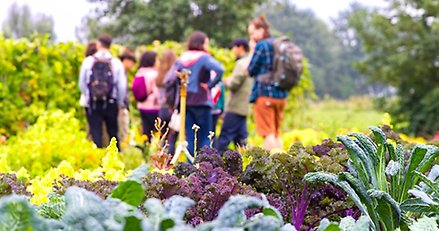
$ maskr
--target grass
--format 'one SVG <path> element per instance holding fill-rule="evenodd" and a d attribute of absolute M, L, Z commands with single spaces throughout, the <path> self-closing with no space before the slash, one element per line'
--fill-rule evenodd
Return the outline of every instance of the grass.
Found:
<path fill-rule="evenodd" d="M 369 133 L 368 126 L 377 126 L 383 123 L 384 113 L 374 109 L 372 100 L 367 97 L 359 97 L 346 100 L 325 99 L 320 101 L 310 101 L 300 104 L 289 103 L 286 108 L 284 118 L 282 130 L 282 135 L 285 147 L 287 147 L 293 143 L 299 141 L 306 145 L 312 145 L 320 143 L 321 140 L 328 138 L 335 139 L 337 135 L 353 132 L 360 132 Z M 254 121 L 251 117 L 248 121 L 249 133 L 249 143 L 253 145 L 262 145 L 262 138 L 256 135 Z"/>
<path fill-rule="evenodd" d="M 373 125 L 378 125 L 382 123 L 384 112 L 377 111 L 373 106 L 372 99 L 365 97 L 360 98 L 354 98 L 343 101 L 331 99 L 327 99 L 320 101 L 308 103 L 300 112 L 295 114 L 291 119 L 285 119 L 284 128 L 284 132 L 288 127 L 292 127 L 296 129 L 305 129 L 309 128 L 322 131 L 326 133 L 331 137 L 335 137 L 340 129 L 352 129 L 362 131 L 368 131 L 368 126 Z"/>

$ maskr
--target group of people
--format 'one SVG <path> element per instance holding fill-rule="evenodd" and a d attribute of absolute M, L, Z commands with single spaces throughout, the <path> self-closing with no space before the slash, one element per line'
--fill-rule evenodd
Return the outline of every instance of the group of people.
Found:
<path fill-rule="evenodd" d="M 137 101 L 137 108 L 140 112 L 143 132 L 150 139 L 157 117 L 169 123 L 179 104 L 178 97 L 170 99 L 169 90 L 174 83 L 178 83 L 177 72 L 187 69 L 190 73 L 187 86 L 186 131 L 189 153 L 194 154 L 194 135 L 197 134 L 197 143 L 196 147 L 200 148 L 210 144 L 209 131 L 215 131 L 219 117 L 224 120 L 219 134 L 215 139 L 214 147 L 224 152 L 232 141 L 235 145 L 244 146 L 248 143 L 247 118 L 250 113 L 251 104 L 253 104 L 253 114 L 258 134 L 264 137 L 264 148 L 268 150 L 282 147 L 280 131 L 288 91 L 280 89 L 273 83 L 260 81 L 260 76 L 266 75 L 273 71 L 274 57 L 273 38 L 267 21 L 263 15 L 250 21 L 248 28 L 249 39 L 237 39 L 232 42 L 232 51 L 236 57 L 236 62 L 231 76 L 223 79 L 224 67 L 209 52 L 209 38 L 205 33 L 198 31 L 192 33 L 187 40 L 187 49 L 178 58 L 173 51 L 169 50 L 160 55 L 152 51 L 147 51 L 141 55 L 138 68 L 133 82 L 129 86 L 127 80 L 127 72 L 135 66 L 136 60 L 133 50 L 127 50 L 118 58 L 112 57 L 109 51 L 112 39 L 109 35 L 103 35 L 97 41 L 95 50 L 91 45 L 87 51 L 87 56 L 82 65 L 79 78 L 79 85 L 82 95 L 81 103 L 85 108 L 89 129 L 93 140 L 98 147 L 103 147 L 103 123 L 109 136 L 122 140 L 127 136 L 129 124 L 128 111 L 128 88 L 130 87 Z M 169 152 L 173 153 L 178 130 L 168 134 Z M 200 128 L 197 132 L 191 129 L 195 124 Z M 225 89 L 230 92 L 225 101 Z"/>

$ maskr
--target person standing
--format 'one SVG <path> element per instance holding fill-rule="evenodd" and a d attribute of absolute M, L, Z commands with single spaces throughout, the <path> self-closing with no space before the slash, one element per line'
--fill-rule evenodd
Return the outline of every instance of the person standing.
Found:
<path fill-rule="evenodd" d="M 159 117 L 167 124 L 169 124 L 174 108 L 170 105 L 167 104 L 166 99 L 165 81 L 168 73 L 171 69 L 177 58 L 175 52 L 171 50 L 166 50 L 162 55 L 160 59 L 160 63 L 158 72 L 158 76 L 156 80 L 156 84 L 159 90 L 159 106 L 160 104 Z M 178 136 L 178 132 L 171 129 L 169 129 L 167 138 L 168 144 L 168 152 L 173 155 L 175 151 L 175 146 Z M 174 68 L 172 72 L 176 71 Z"/>
<path fill-rule="evenodd" d="M 255 80 L 250 97 L 250 102 L 254 104 L 254 118 L 255 120 L 257 133 L 264 138 L 264 143 L 263 147 L 268 150 L 283 148 L 282 141 L 280 137 L 280 133 L 284 110 L 286 105 L 286 99 L 288 95 L 288 91 L 279 89 L 275 84 L 264 80 L 269 79 L 274 65 L 274 48 L 272 44 L 274 40 L 270 33 L 270 28 L 269 24 L 264 16 L 260 16 L 250 21 L 248 28 L 250 39 L 257 42 L 254 53 L 248 66 L 248 74 L 255 79 Z"/>
<path fill-rule="evenodd" d="M 97 48 L 96 47 L 97 43 L 96 41 L 92 41 L 88 43 L 86 48 L 85 55 L 86 58 L 90 56 L 92 56 L 97 52 Z M 81 94 L 79 103 L 82 108 L 83 106 L 85 115 L 86 115 L 88 109 L 89 103 L 86 96 L 82 93 Z M 87 139 L 92 140 L 93 140 L 88 124 L 87 122 L 86 127 Z"/>
<path fill-rule="evenodd" d="M 230 93 L 227 101 L 225 115 L 223 120 L 223 124 L 220 135 L 215 144 L 215 148 L 221 152 L 221 153 L 225 151 L 231 142 L 234 142 L 235 146 L 246 146 L 248 134 L 247 127 L 247 116 L 250 111 L 250 107 L 249 98 L 253 83 L 253 79 L 249 77 L 246 70 L 249 62 L 250 62 L 250 57 L 248 54 L 249 50 L 249 43 L 244 39 L 238 39 L 232 42 L 232 51 L 236 57 L 236 63 L 232 73 L 232 76 L 224 80 L 224 84 L 228 88 Z M 251 42 L 250 46 L 254 49 L 254 43 Z"/>
<path fill-rule="evenodd" d="M 127 89 L 126 95 L 124 99 L 124 103 L 123 108 L 119 113 L 118 118 L 118 123 L 119 129 L 118 136 L 122 143 L 126 138 L 128 136 L 130 123 L 129 110 L 129 102 L 130 104 L 128 91 Z M 133 69 L 136 63 L 136 60 L 135 55 L 133 50 L 127 48 L 123 52 L 119 57 L 122 63 L 124 69 L 125 79 L 129 79 L 127 77 L 127 73 Z"/>
<path fill-rule="evenodd" d="M 132 90 L 135 97 L 138 102 L 137 107 L 140 112 L 142 122 L 143 134 L 147 135 L 149 143 L 152 138 L 152 132 L 154 132 L 155 126 L 155 122 L 158 117 L 160 107 L 159 100 L 159 90 L 156 84 L 156 80 L 158 75 L 157 66 L 158 66 L 157 55 L 154 51 L 148 51 L 143 53 L 140 60 L 139 67 L 132 85 Z M 145 96 L 143 97 L 137 97 L 139 96 Z"/>
<path fill-rule="evenodd" d="M 198 125 L 200 128 L 197 133 L 197 148 L 199 148 L 210 145 L 209 132 L 212 127 L 212 115 L 211 111 L 213 107 L 211 96 L 211 90 L 217 83 L 221 81 L 224 70 L 221 64 L 208 53 L 209 41 L 208 36 L 203 32 L 197 31 L 190 34 L 187 45 L 188 49 L 179 58 L 175 64 L 175 70 L 181 71 L 183 69 L 188 69 L 191 73 L 188 78 L 187 95 L 186 129 L 186 138 L 188 142 L 188 150 L 193 156 L 195 152 L 194 147 L 194 139 L 195 131 L 192 129 L 193 125 Z M 211 71 L 215 72 L 216 75 L 214 79 L 211 79 Z M 174 71 L 172 68 L 170 71 Z"/>
<path fill-rule="evenodd" d="M 103 148 L 102 139 L 102 123 L 105 122 L 109 136 L 118 139 L 118 111 L 122 109 L 124 104 L 124 98 L 126 95 L 127 82 L 122 63 L 118 59 L 113 57 L 109 51 L 113 38 L 109 35 L 102 35 L 98 40 L 96 45 L 97 51 L 94 55 L 87 57 L 83 62 L 81 66 L 79 78 L 79 87 L 88 105 L 86 117 L 92 136 L 94 142 L 99 148 Z M 119 143 L 117 145 L 119 149 Z"/>

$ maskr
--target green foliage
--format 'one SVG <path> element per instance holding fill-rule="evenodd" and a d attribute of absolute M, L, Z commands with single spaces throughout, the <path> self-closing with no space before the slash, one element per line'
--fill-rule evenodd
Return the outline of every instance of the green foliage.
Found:
<path fill-rule="evenodd" d="M 431 217 L 422 217 L 416 221 L 409 227 L 411 231 L 437 231 L 439 230 L 437 222 L 435 218 Z"/>
<path fill-rule="evenodd" d="M 241 182 L 254 187 L 258 192 L 276 196 L 286 203 L 288 213 L 284 215 L 284 219 L 290 221 L 294 225 L 297 230 L 312 226 L 314 222 L 323 216 L 336 211 L 344 211 L 349 209 L 350 203 L 345 202 L 345 194 L 330 185 L 311 185 L 303 180 L 303 176 L 309 172 L 316 171 L 321 171 L 340 172 L 344 170 L 348 157 L 346 152 L 336 145 L 332 148 L 328 148 L 326 153 L 317 153 L 313 151 L 313 147 L 304 147 L 298 144 L 292 146 L 287 153 L 270 154 L 262 149 L 257 148 L 249 150 L 247 154 L 252 159 L 240 177 Z M 334 143 L 330 142 L 322 147 L 326 151 L 326 146 L 330 147 Z"/>
<path fill-rule="evenodd" d="M 23 39 L 18 40 L 6 39 L 0 36 L 0 106 L 2 109 L 0 112 L 0 134 L 8 136 L 13 134 L 35 122 L 36 118 L 45 111 L 52 109 L 60 109 L 66 112 L 76 108 L 76 116 L 79 118 L 83 117 L 83 112 L 80 108 L 78 102 L 80 94 L 78 88 L 77 82 L 80 65 L 83 58 L 84 46 L 76 43 L 61 43 L 53 45 L 49 45 L 48 37 L 37 37 L 31 40 Z"/>
<path fill-rule="evenodd" d="M 96 13 L 87 17 L 85 21 L 88 34 L 87 39 L 91 39 L 95 38 L 104 31 L 113 35 L 116 41 L 125 45 L 136 46 L 151 42 L 156 39 L 162 42 L 166 40 L 183 41 L 192 31 L 199 30 L 206 32 L 211 39 L 216 43 L 224 47 L 229 46 L 231 41 L 237 38 L 246 36 L 247 23 L 251 19 L 254 8 L 257 4 L 264 2 L 264 0 L 247 1 L 243 0 L 234 1 L 230 0 L 225 0 L 213 2 L 208 0 L 198 0 L 189 2 L 184 0 L 169 1 L 155 0 L 147 1 L 109 0 L 103 1 L 89 0 L 89 2 L 98 2 L 100 6 L 96 6 Z"/>
<path fill-rule="evenodd" d="M 54 193 L 50 193 L 48 197 L 49 197 L 49 202 L 41 205 L 37 209 L 38 214 L 43 217 L 49 219 L 60 219 L 64 213 L 65 209 L 65 201 L 63 196 L 60 196 Z"/>
<path fill-rule="evenodd" d="M 318 231 L 368 231 L 370 230 L 370 226 L 368 218 L 364 216 L 361 216 L 356 222 L 354 218 L 350 217 L 345 217 L 341 219 L 340 223 L 338 224 L 331 222 L 327 219 L 326 218 L 322 220 L 317 230 Z"/>
<path fill-rule="evenodd" d="M 59 165 L 63 160 L 67 160 L 71 164 L 73 168 L 92 169 L 99 167 L 100 161 L 104 154 L 104 150 L 97 149 L 93 143 L 85 139 L 86 135 L 84 131 L 81 131 L 79 121 L 75 119 L 73 113 L 64 113 L 59 110 L 54 111 L 45 112 L 40 116 L 35 124 L 31 126 L 25 131 L 9 139 L 5 145 L 0 146 L 0 153 L 6 154 L 5 158 L 8 160 L 8 164 L 13 170 L 17 170 L 23 167 L 28 170 L 31 176 L 41 175 L 51 168 Z"/>
<path fill-rule="evenodd" d="M 119 184 L 113 191 L 111 195 L 112 198 L 116 198 L 130 205 L 135 206 L 139 205 L 143 200 L 145 195 L 145 192 L 142 186 L 139 182 L 131 180 L 127 180 Z"/>
<path fill-rule="evenodd" d="M 439 21 L 434 19 L 439 15 L 439 2 L 435 0 L 425 0 L 421 1 L 413 0 L 400 1 L 396 0 L 391 0 L 384 10 L 364 9 L 358 10 L 350 19 L 350 24 L 355 30 L 362 43 L 366 56 L 357 66 L 359 71 L 375 80 L 389 84 L 397 88 L 399 101 L 391 110 L 396 122 L 401 123 L 410 122 L 405 130 L 409 132 L 423 135 L 428 134 L 433 135 L 439 128 L 439 124 L 436 118 L 439 111 L 439 103 L 436 99 L 439 91 L 437 85 L 439 78 L 437 74 L 438 66 L 437 54 L 439 50 L 438 43 Z"/>
<path fill-rule="evenodd" d="M 0 231 L 19 230 L 27 230 L 44 231 L 49 229 L 46 223 L 42 218 L 38 216 L 35 210 L 29 203 L 25 197 L 21 196 L 12 195 L 0 198 Z"/>
<path fill-rule="evenodd" d="M 439 148 L 435 146 L 418 145 L 413 148 L 406 165 L 404 159 L 404 150 L 401 145 L 398 145 L 396 150 L 392 144 L 388 143 L 386 136 L 381 130 L 375 127 L 370 127 L 373 133 L 374 141 L 370 138 L 360 134 L 352 134 L 348 136 L 337 137 L 347 149 L 350 157 L 349 162 L 349 172 L 338 173 L 338 175 L 326 173 L 309 173 L 305 176 L 305 180 L 311 182 L 329 182 L 334 184 L 343 189 L 351 198 L 360 210 L 371 222 L 371 227 L 375 230 L 393 230 L 399 228 L 407 227 L 407 220 L 402 218 L 406 215 L 406 212 L 415 209 L 423 214 L 421 209 L 413 203 L 414 201 L 408 198 L 408 194 L 419 181 L 419 173 L 424 173 L 430 169 L 433 161 L 439 154 Z M 407 200 L 411 202 L 405 206 L 400 205 L 407 203 Z"/>

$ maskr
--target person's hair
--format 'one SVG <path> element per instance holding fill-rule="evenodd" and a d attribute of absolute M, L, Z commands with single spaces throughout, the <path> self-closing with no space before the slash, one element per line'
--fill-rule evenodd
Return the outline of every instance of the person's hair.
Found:
<path fill-rule="evenodd" d="M 164 80 L 167 73 L 174 63 L 175 63 L 176 59 L 176 54 L 171 50 L 166 50 L 163 54 L 160 60 L 160 64 L 158 72 L 158 75 L 156 79 L 156 85 L 159 87 L 163 87 L 164 85 Z"/>
<path fill-rule="evenodd" d="M 204 44 L 206 40 L 209 37 L 203 32 L 199 31 L 195 31 L 190 35 L 188 39 L 187 46 L 188 50 L 197 50 L 204 51 Z"/>
<path fill-rule="evenodd" d="M 247 53 L 249 50 L 249 45 L 246 39 L 240 38 L 241 39 L 237 39 L 232 42 L 232 48 L 235 47 L 240 47 L 244 48 L 244 49 Z"/>
<path fill-rule="evenodd" d="M 144 52 L 141 57 L 139 67 L 153 67 L 155 65 L 157 56 L 157 53 L 152 51 L 146 51 L 148 52 Z"/>
<path fill-rule="evenodd" d="M 263 28 L 264 30 L 264 38 L 269 38 L 271 35 L 270 30 L 270 26 L 267 20 L 264 15 L 261 15 L 257 17 L 250 21 L 250 25 L 251 23 L 256 29 L 260 29 Z"/>
<path fill-rule="evenodd" d="M 96 41 L 92 41 L 88 43 L 86 48 L 85 55 L 86 57 L 94 55 L 97 51 L 97 45 Z"/>
<path fill-rule="evenodd" d="M 134 62 L 136 62 L 136 60 L 135 55 L 133 50 L 129 48 L 126 48 L 119 57 L 121 61 L 124 61 L 125 59 L 130 60 Z"/>
<path fill-rule="evenodd" d="M 98 40 L 101 43 L 103 47 L 109 49 L 111 45 L 112 41 L 112 37 L 110 35 L 106 34 L 102 35 L 101 35 Z"/>

